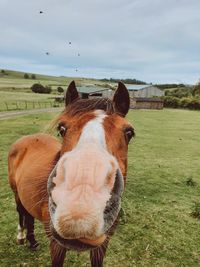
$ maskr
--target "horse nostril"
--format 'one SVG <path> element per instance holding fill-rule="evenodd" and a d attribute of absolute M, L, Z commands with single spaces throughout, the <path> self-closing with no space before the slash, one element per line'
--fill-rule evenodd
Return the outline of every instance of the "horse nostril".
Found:
<path fill-rule="evenodd" d="M 52 197 L 52 192 L 51 190 L 49 196 L 51 201 L 51 205 L 54 210 L 56 209 L 57 205 L 54 201 Z M 53 182 L 54 186 L 55 186 L 55 185 Z"/>
<path fill-rule="evenodd" d="M 52 191 L 56 185 L 52 180 L 49 184 L 48 191 L 49 189 L 49 195 L 52 199 Z"/>
<path fill-rule="evenodd" d="M 51 182 L 51 188 L 53 189 L 56 185 L 54 182 Z"/>
<path fill-rule="evenodd" d="M 58 207 L 57 206 L 53 199 L 52 200 L 52 195 L 50 195 L 51 200 L 50 203 L 54 213 L 56 211 L 54 210 Z"/>
<path fill-rule="evenodd" d="M 55 209 L 57 207 L 56 203 L 52 200 L 52 204 L 54 207 Z"/>
<path fill-rule="evenodd" d="M 53 178 L 56 177 L 56 167 L 57 169 L 56 165 L 50 174 L 48 178 L 47 187 L 47 189 L 50 196 L 51 189 L 52 190 L 55 186 L 56 185 L 53 181 Z"/>

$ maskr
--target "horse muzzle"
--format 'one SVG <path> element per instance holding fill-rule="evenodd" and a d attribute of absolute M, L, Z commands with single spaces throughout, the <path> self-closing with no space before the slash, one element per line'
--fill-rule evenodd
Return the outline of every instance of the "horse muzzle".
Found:
<path fill-rule="evenodd" d="M 90 225 L 90 219 L 93 215 L 88 214 L 88 222 L 87 217 L 83 220 L 77 220 L 76 224 L 78 225 L 80 222 L 80 227 L 76 228 L 71 226 L 71 222 L 62 225 L 62 231 L 57 231 L 61 228 L 56 227 L 56 221 L 55 217 L 57 207 L 53 200 L 52 195 L 52 191 L 55 186 L 53 179 L 57 174 L 57 166 L 55 166 L 48 178 L 47 188 L 49 196 L 49 208 L 51 223 L 51 231 L 53 236 L 57 241 L 60 245 L 74 249 L 82 250 L 89 249 L 100 246 L 106 242 L 108 236 L 111 231 L 113 226 L 118 217 L 119 212 L 121 207 L 121 199 L 124 188 L 124 180 L 121 171 L 117 168 L 114 185 L 110 193 L 109 198 L 105 204 L 101 217 L 102 219 L 102 223 L 100 229 L 96 232 L 90 226 L 93 222 Z M 87 231 L 83 230 L 82 224 L 86 225 Z M 98 222 L 98 219 L 95 220 Z M 82 230 L 75 230 L 80 229 Z"/>

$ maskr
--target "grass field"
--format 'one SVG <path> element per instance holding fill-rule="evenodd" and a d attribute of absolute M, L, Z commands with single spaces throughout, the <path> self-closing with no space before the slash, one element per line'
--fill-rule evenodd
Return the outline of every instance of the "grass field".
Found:
<path fill-rule="evenodd" d="M 0 72 L 0 112 L 3 111 L 17 110 L 26 109 L 41 108 L 50 107 L 54 101 L 53 97 L 58 94 L 57 88 L 60 86 L 65 90 L 66 90 L 68 84 L 73 80 L 75 80 L 77 86 L 103 86 L 106 84 L 99 80 L 83 78 L 64 77 L 62 76 L 60 77 L 44 75 L 36 74 L 36 79 L 24 79 L 24 72 L 13 71 L 9 70 L 4 70 L 5 74 Z M 38 94 L 32 93 L 30 87 L 35 83 L 40 83 L 44 86 L 49 86 L 53 89 L 51 94 Z M 53 104 L 59 106 L 58 102 Z M 31 77 L 31 74 L 28 76 Z"/>
<path fill-rule="evenodd" d="M 152 267 L 156 266 L 163 267 L 173 267 L 177 266 L 193 267 L 200 266 L 200 220 L 191 216 L 195 203 L 200 203 L 200 133 L 200 113 L 196 111 L 166 109 L 162 111 L 146 110 L 133 110 L 129 112 L 128 118 L 134 124 L 136 131 L 136 139 L 130 144 L 129 155 L 129 170 L 126 191 L 123 197 L 123 208 L 125 213 L 117 230 L 110 243 L 105 262 L 105 267 Z M 0 143 L 1 147 L 0 160 L 1 164 L 0 175 L 0 266 L 28 266 L 32 267 L 43 266 L 50 266 L 50 261 L 48 247 L 48 242 L 41 227 L 40 223 L 37 223 L 36 235 L 41 245 L 40 251 L 32 252 L 25 246 L 16 245 L 17 217 L 12 193 L 7 182 L 7 166 L 6 159 L 9 146 L 18 138 L 24 135 L 44 130 L 49 122 L 56 114 L 44 114 L 42 115 L 31 115 L 11 120 L 0 121 Z M 69 252 L 64 265 L 72 267 L 90 266 L 88 253 L 81 253 Z M 194 181 L 193 187 L 186 181 Z"/>
<path fill-rule="evenodd" d="M 61 86 L 65 89 L 68 84 L 73 80 L 75 80 L 77 85 L 77 86 L 92 85 L 96 85 L 103 86 L 104 84 L 105 83 L 99 80 L 86 78 L 76 77 L 68 77 L 60 76 L 60 77 L 37 74 L 36 75 L 36 79 L 24 79 L 24 74 L 25 72 L 14 71 L 10 70 L 5 70 L 5 72 L 3 75 L 0 71 L 0 91 L 6 91 L 17 92 L 15 91 L 24 92 L 31 92 L 30 87 L 35 83 L 40 83 L 45 86 L 47 86 L 45 85 L 51 86 L 52 90 L 53 91 L 57 93 L 57 86 Z M 31 73 L 28 73 L 29 77 L 31 77 Z"/>
<path fill-rule="evenodd" d="M 0 91 L 0 111 L 14 110 L 17 109 L 31 109 L 36 108 L 45 107 L 45 104 L 48 104 L 48 108 L 50 103 L 54 103 L 54 96 L 56 95 L 30 93 L 22 92 L 13 92 L 7 91 L 9 92 L 4 91 Z"/>

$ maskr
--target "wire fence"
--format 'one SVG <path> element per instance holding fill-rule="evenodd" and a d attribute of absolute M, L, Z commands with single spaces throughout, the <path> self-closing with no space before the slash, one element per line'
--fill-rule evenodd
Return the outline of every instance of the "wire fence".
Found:
<path fill-rule="evenodd" d="M 0 103 L 0 111 L 6 111 L 21 110 L 36 109 L 47 108 L 60 107 L 64 106 L 64 103 L 62 103 L 54 101 L 18 101 L 14 101 L 10 102 L 4 102 Z"/>

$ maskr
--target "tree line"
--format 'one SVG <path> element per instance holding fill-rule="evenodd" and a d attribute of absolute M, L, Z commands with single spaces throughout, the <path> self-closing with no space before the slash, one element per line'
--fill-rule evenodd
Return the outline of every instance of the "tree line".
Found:
<path fill-rule="evenodd" d="M 190 87 L 177 88 L 165 90 L 165 95 L 163 99 L 164 99 L 164 105 L 165 107 L 178 108 L 199 109 L 198 110 L 200 109 L 200 81 L 197 85 Z"/>
<path fill-rule="evenodd" d="M 126 84 L 146 84 L 146 82 L 135 79 L 128 78 L 124 79 L 119 79 L 109 78 L 111 79 L 103 78 L 105 79 L 100 79 L 100 81 L 107 82 L 113 82 L 118 83 L 120 81 Z"/>
<path fill-rule="evenodd" d="M 32 75 L 25 73 L 24 75 L 24 79 L 36 79 L 36 75 L 34 74 L 30 74 Z"/>

